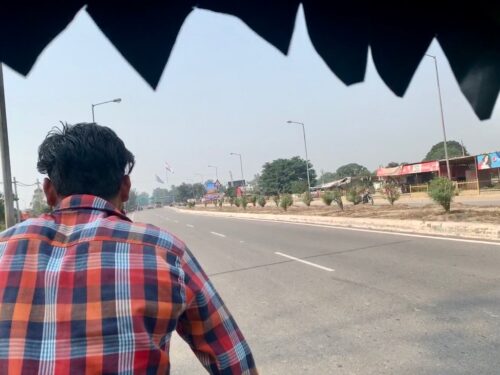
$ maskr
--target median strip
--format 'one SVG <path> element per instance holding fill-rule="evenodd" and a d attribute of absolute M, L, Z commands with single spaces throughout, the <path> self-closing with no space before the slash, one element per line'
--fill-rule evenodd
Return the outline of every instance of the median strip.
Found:
<path fill-rule="evenodd" d="M 335 270 L 327 267 L 326 267 L 307 261 L 279 252 L 275 252 L 275 254 L 280 256 L 288 258 L 307 265 L 321 269 L 328 272 L 332 272 Z"/>

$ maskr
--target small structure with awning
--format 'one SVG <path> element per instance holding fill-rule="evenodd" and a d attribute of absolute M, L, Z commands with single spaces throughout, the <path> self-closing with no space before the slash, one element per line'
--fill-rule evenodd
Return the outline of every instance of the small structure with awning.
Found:
<path fill-rule="evenodd" d="M 479 190 L 485 188 L 493 187 L 500 184 L 500 152 L 495 152 L 469 156 L 462 156 L 449 159 L 451 177 L 457 184 L 460 190 Z M 447 176 L 447 171 L 446 160 L 439 160 L 406 164 L 390 168 L 379 167 L 377 171 L 377 177 L 382 181 L 394 181 L 401 185 L 403 193 L 411 192 L 412 187 L 428 184 L 434 178 L 440 176 Z"/>

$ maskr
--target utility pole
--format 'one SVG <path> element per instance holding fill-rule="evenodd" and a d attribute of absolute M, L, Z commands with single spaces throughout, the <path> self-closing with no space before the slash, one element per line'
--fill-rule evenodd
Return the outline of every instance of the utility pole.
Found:
<path fill-rule="evenodd" d="M 17 188 L 17 182 L 15 177 L 13 177 L 13 181 L 15 198 L 16 210 L 17 210 L 16 221 L 18 224 L 21 220 L 20 215 L 19 203 L 19 200 Z"/>
<path fill-rule="evenodd" d="M 10 182 L 12 181 L 11 174 L 10 158 L 8 136 L 7 120 L 6 116 L 5 95 L 4 91 L 3 70 L 2 64 L 0 62 L 0 154 L 4 186 L 5 223 L 7 229 L 15 224 L 12 185 Z"/>
<path fill-rule="evenodd" d="M 434 60 L 435 69 L 436 75 L 436 80 L 439 99 L 441 117 L 441 121 L 444 143 L 443 141 L 444 147 L 447 171 L 448 178 L 451 182 L 451 178 L 452 179 L 447 146 L 447 140 L 445 123 L 443 106 L 441 92 L 440 84 L 438 67 L 437 62 L 437 57 L 429 54 L 425 54 Z"/>

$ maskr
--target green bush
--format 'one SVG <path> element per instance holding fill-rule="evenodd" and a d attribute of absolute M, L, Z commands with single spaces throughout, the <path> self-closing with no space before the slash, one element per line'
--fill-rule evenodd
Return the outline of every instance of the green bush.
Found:
<path fill-rule="evenodd" d="M 336 202 L 336 203 L 341 210 L 343 210 L 342 193 L 338 190 L 335 190 L 331 191 L 327 191 L 322 195 L 322 199 L 324 203 L 328 206 L 330 206 L 332 202 Z"/>
<path fill-rule="evenodd" d="M 280 203 L 281 208 L 282 208 L 285 210 L 283 211 L 287 211 L 288 207 L 290 207 L 293 203 L 293 199 L 291 195 L 289 194 L 285 194 L 281 196 Z"/>
<path fill-rule="evenodd" d="M 313 200 L 313 198 L 310 192 L 305 192 L 303 195 L 302 200 L 304 204 L 309 207 L 311 204 Z"/>
<path fill-rule="evenodd" d="M 240 207 L 241 203 L 241 198 L 235 198 L 234 203 L 236 207 Z"/>
<path fill-rule="evenodd" d="M 260 207 L 264 208 L 267 202 L 265 197 L 264 196 L 260 196 L 258 199 L 258 203 Z"/>
<path fill-rule="evenodd" d="M 246 196 L 242 196 L 240 200 L 241 205 L 244 210 L 246 210 L 248 203 L 248 201 Z"/>
<path fill-rule="evenodd" d="M 258 196 L 257 195 L 253 195 L 250 197 L 250 201 L 255 208 L 258 198 Z"/>
<path fill-rule="evenodd" d="M 446 212 L 450 212 L 451 203 L 456 193 L 454 183 L 447 178 L 443 177 L 435 178 L 430 182 L 428 192 L 429 196 L 437 203 L 439 204 L 444 208 Z"/>
<path fill-rule="evenodd" d="M 187 204 L 188 208 L 191 208 L 195 207 L 195 202 L 191 201 L 188 201 Z"/>
<path fill-rule="evenodd" d="M 229 197 L 229 200 L 228 200 L 231 207 L 233 206 L 235 202 L 235 198 L 233 197 Z"/>
<path fill-rule="evenodd" d="M 276 205 L 276 207 L 279 207 L 280 197 L 279 195 L 274 195 L 273 198 L 272 198 Z"/>
<path fill-rule="evenodd" d="M 383 193 L 386 198 L 391 205 L 394 205 L 394 202 L 398 200 L 400 197 L 400 189 L 398 185 L 392 182 L 389 182 L 384 185 L 383 189 Z"/>
<path fill-rule="evenodd" d="M 218 204 L 219 208 L 222 208 L 224 200 L 221 198 L 220 200 L 219 198 Z"/>
<path fill-rule="evenodd" d="M 347 200 L 355 205 L 359 204 L 362 200 L 358 190 L 354 188 L 347 191 L 346 198 Z"/>
<path fill-rule="evenodd" d="M 325 205 L 330 206 L 334 199 L 334 196 L 332 191 L 327 191 L 325 192 L 324 192 L 321 198 L 325 204 Z"/>

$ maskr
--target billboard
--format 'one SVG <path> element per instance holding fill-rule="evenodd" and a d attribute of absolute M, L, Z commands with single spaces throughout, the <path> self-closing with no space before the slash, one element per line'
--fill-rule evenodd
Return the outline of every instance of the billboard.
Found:
<path fill-rule="evenodd" d="M 434 172 L 439 171 L 439 161 L 432 161 L 430 162 L 425 162 L 413 164 L 403 165 L 391 168 L 379 168 L 377 171 L 377 176 L 381 177 L 384 176 L 399 176 L 404 175 L 421 173 Z"/>
<path fill-rule="evenodd" d="M 228 182 L 228 187 L 244 187 L 246 184 L 245 180 L 236 180 Z"/>
<path fill-rule="evenodd" d="M 492 152 L 494 153 L 489 153 L 476 156 L 478 168 L 478 170 L 484 170 L 494 168 L 500 168 L 500 152 Z"/>

